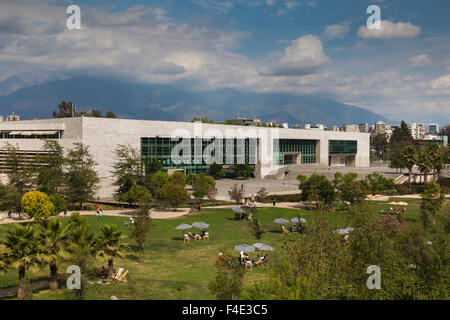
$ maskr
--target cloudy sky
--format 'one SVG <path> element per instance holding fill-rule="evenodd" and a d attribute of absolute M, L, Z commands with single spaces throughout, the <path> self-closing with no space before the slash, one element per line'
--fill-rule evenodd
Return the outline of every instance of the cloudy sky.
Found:
<path fill-rule="evenodd" d="M 114 77 L 138 82 L 171 84 L 190 90 L 209 90 L 219 88 L 229 88 L 257 92 L 286 92 L 300 94 L 315 94 L 362 107 L 383 115 L 392 120 L 425 121 L 449 121 L 450 114 L 450 2 L 446 0 L 244 0 L 37 0 L 0 0 L 0 81 L 16 74 L 38 82 L 48 77 L 67 78 L 79 74 Z M 74 3 L 81 8 L 81 30 L 68 30 L 66 8 Z M 381 8 L 381 30 L 369 30 L 366 26 L 368 6 L 374 4 Z"/>

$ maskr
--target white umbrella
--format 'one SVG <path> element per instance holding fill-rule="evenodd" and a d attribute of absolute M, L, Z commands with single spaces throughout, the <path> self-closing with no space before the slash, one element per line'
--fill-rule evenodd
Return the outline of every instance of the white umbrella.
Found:
<path fill-rule="evenodd" d="M 249 252 L 254 252 L 256 247 L 245 244 L 242 244 L 244 245 L 236 245 L 235 244 L 234 249 L 238 251 Z"/>
<path fill-rule="evenodd" d="M 290 220 L 290 221 L 294 223 L 300 223 L 298 222 L 304 223 L 308 222 L 303 218 L 302 218 L 295 217 Z"/>
<path fill-rule="evenodd" d="M 346 235 L 350 233 L 350 232 L 354 230 L 354 228 L 350 227 L 346 228 L 341 228 L 337 230 L 335 230 L 335 232 L 341 235 Z"/>
<path fill-rule="evenodd" d="M 192 225 L 192 226 L 202 230 L 205 229 L 207 229 L 209 226 L 209 224 L 202 222 L 194 222 Z"/>
<path fill-rule="evenodd" d="M 246 212 L 241 208 L 236 206 L 232 207 L 231 206 L 232 211 L 234 211 L 236 213 L 242 213 Z"/>
<path fill-rule="evenodd" d="M 254 247 L 260 250 L 261 251 L 273 251 L 275 250 L 271 247 L 263 243 L 256 243 L 252 245 Z"/>
<path fill-rule="evenodd" d="M 280 224 L 284 224 L 289 223 L 289 220 L 282 218 L 278 218 L 273 221 L 274 222 Z"/>
<path fill-rule="evenodd" d="M 178 226 L 174 229 L 179 230 L 183 230 L 192 228 L 192 226 L 187 224 L 182 224 Z"/>

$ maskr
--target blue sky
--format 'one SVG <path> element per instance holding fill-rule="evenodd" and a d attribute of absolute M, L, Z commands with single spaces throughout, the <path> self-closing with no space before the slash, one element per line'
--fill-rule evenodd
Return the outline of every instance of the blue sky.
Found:
<path fill-rule="evenodd" d="M 426 1 L 422 0 L 327 0 L 156 0 L 152 1 L 138 0 L 117 1 L 113 0 L 42 0 L 3 0 L 0 7 L 0 81 L 14 74 L 30 75 L 34 79 L 43 79 L 48 75 L 64 77 L 80 74 L 109 75 L 140 82 L 172 84 L 190 90 L 209 90 L 226 87 L 258 92 L 283 92 L 326 96 L 341 102 L 360 106 L 395 120 L 405 119 L 409 121 L 450 121 L 450 2 L 443 0 Z M 81 7 L 82 30 L 66 30 L 65 25 L 65 9 L 70 3 Z M 368 5 L 380 5 L 383 30 L 377 33 L 365 29 Z"/>

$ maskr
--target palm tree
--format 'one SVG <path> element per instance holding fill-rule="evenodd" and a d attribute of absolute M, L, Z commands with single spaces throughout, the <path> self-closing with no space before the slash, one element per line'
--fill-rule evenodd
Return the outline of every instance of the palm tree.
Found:
<path fill-rule="evenodd" d="M 408 146 L 402 150 L 402 160 L 405 166 L 408 170 L 408 189 L 410 194 L 411 192 L 411 178 L 413 166 L 417 164 L 418 160 L 418 153 L 417 149 L 411 146 Z"/>
<path fill-rule="evenodd" d="M 445 146 L 439 146 L 436 144 L 432 144 L 430 147 L 431 152 L 433 153 L 432 162 L 433 167 L 435 171 L 435 177 L 436 175 L 438 182 L 440 179 L 440 175 L 441 171 L 445 168 L 446 160 L 448 156 L 448 148 Z"/>
<path fill-rule="evenodd" d="M 118 230 L 117 225 L 106 225 L 101 228 L 101 234 L 98 240 L 98 246 L 99 250 L 98 254 L 103 257 L 106 256 L 108 257 L 108 275 L 109 277 L 113 276 L 113 261 L 114 257 L 123 257 L 123 250 L 127 247 L 124 242 L 124 237 L 121 231 Z"/>
<path fill-rule="evenodd" d="M 63 228 L 60 218 L 54 218 L 49 220 L 43 220 L 39 221 L 37 239 L 38 237 L 38 248 L 39 252 L 38 256 L 39 262 L 45 265 L 48 265 L 50 269 L 50 290 L 54 291 L 58 290 L 57 274 L 58 268 L 58 264 L 63 261 L 67 260 L 68 256 L 68 253 L 66 249 L 68 240 L 68 235 L 67 231 L 68 227 Z"/>
<path fill-rule="evenodd" d="M 17 296 L 19 300 L 24 298 L 24 281 L 26 269 L 27 268 L 33 265 L 37 262 L 37 255 L 38 253 L 36 233 L 34 227 L 29 225 L 25 226 L 15 225 L 12 230 L 7 231 L 6 240 L 3 242 L 6 247 L 8 253 L 7 255 L 8 259 L 7 260 L 13 267 L 18 268 L 19 274 L 19 283 Z"/>
<path fill-rule="evenodd" d="M 428 181 L 427 176 L 430 171 L 431 173 L 432 167 L 431 157 L 427 150 L 427 148 L 421 148 L 419 152 L 418 158 L 418 162 L 417 164 L 419 167 L 420 172 L 424 175 L 424 183 L 425 185 Z"/>

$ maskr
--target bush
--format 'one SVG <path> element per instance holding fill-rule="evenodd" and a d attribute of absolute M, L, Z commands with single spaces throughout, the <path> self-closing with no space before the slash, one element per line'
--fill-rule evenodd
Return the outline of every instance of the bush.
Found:
<path fill-rule="evenodd" d="M 32 218 L 39 219 L 48 217 L 53 214 L 55 209 L 53 204 L 50 200 L 47 194 L 37 191 L 31 191 L 23 195 L 21 202 L 22 207 L 25 212 Z"/>
<path fill-rule="evenodd" d="M 66 210 L 68 210 L 67 209 L 64 198 L 60 195 L 58 194 L 54 194 L 50 196 L 49 195 L 49 199 L 53 204 L 54 206 L 54 210 L 53 214 L 57 215 L 62 212 Z"/>

